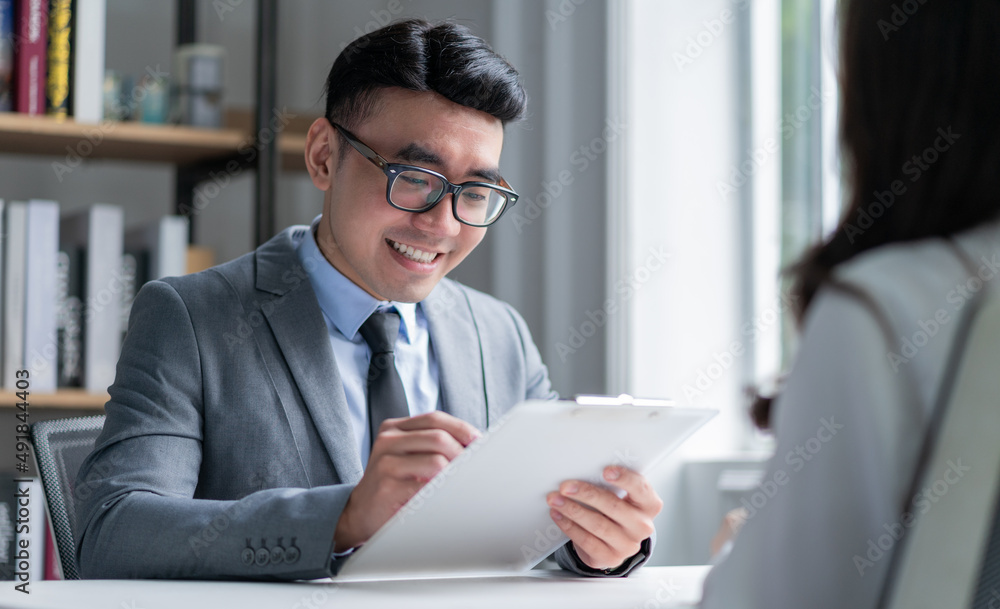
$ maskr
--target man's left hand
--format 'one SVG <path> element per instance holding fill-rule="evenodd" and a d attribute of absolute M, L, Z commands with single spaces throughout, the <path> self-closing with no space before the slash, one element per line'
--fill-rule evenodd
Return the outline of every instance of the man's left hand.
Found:
<path fill-rule="evenodd" d="M 547 502 L 550 507 L 550 516 L 571 541 L 579 558 L 590 567 L 603 570 L 616 568 L 639 551 L 641 543 L 654 533 L 653 519 L 661 510 L 663 503 L 644 476 L 632 470 L 617 465 L 604 468 L 603 476 L 608 483 L 626 492 L 622 499 L 611 491 L 583 481 L 573 480 L 563 482 L 557 492 L 547 494 Z"/>

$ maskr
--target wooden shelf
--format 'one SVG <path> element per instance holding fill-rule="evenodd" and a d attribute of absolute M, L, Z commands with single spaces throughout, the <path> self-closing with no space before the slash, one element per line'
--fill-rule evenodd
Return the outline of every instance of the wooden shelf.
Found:
<path fill-rule="evenodd" d="M 249 132 L 240 128 L 208 129 L 174 125 L 159 125 L 129 122 L 106 122 L 99 124 L 82 124 L 69 120 L 59 120 L 45 116 L 31 116 L 15 113 L 0 113 L 0 153 L 8 153 L 52 156 L 66 163 L 76 163 L 74 155 L 86 159 L 104 159 L 185 164 L 221 159 L 238 154 L 238 149 L 253 144 Z M 282 168 L 291 171 L 305 171 L 303 155 L 306 135 L 297 133 L 285 133 L 278 136 Z"/>
<path fill-rule="evenodd" d="M 237 149 L 249 140 L 248 135 L 238 130 L 214 130 L 172 125 L 157 125 L 127 122 L 106 122 L 98 124 L 83 124 L 68 120 L 59 120 L 45 116 L 31 116 L 15 113 L 0 113 L 0 152 L 46 155 L 67 158 L 66 162 L 73 162 L 73 153 L 85 158 L 132 160 L 183 164 L 222 158 L 235 154 Z"/>
<path fill-rule="evenodd" d="M 29 392 L 28 401 L 28 411 L 38 408 L 60 408 L 93 410 L 102 409 L 110 397 L 105 393 L 92 393 L 79 389 L 64 389 L 53 393 L 45 393 Z M 20 402 L 15 392 L 0 392 L 0 407 L 13 407 Z"/>
<path fill-rule="evenodd" d="M 291 133 L 280 135 L 278 142 L 278 146 L 281 162 L 281 168 L 286 171 L 306 171 L 304 156 L 306 138 L 305 134 Z"/>

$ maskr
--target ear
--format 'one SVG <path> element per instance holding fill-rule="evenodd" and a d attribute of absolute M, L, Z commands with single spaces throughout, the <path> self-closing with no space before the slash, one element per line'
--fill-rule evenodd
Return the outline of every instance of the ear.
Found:
<path fill-rule="evenodd" d="M 334 132 L 333 128 L 326 118 L 319 118 L 312 123 L 307 133 L 304 153 L 306 167 L 314 185 L 322 191 L 328 190 L 331 186 L 334 167 L 339 151 L 339 141 Z"/>

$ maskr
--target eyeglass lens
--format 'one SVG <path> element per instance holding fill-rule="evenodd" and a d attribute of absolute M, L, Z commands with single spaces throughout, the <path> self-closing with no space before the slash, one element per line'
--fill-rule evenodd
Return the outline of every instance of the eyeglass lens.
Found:
<path fill-rule="evenodd" d="M 396 206 L 407 209 L 422 209 L 439 199 L 446 185 L 437 175 L 417 171 L 408 170 L 399 173 L 393 183 L 390 193 L 390 201 Z M 507 202 L 507 193 L 485 186 L 466 186 L 459 192 L 456 208 L 458 216 L 461 220 L 474 224 L 487 224 L 496 218 L 502 211 Z"/>

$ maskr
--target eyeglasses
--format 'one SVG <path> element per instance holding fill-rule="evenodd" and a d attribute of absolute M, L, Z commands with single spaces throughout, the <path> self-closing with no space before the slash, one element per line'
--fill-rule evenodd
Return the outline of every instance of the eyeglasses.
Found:
<path fill-rule="evenodd" d="M 351 146 L 382 171 L 387 176 L 386 199 L 393 208 L 420 214 L 433 208 L 448 194 L 452 194 L 452 209 L 454 217 L 461 223 L 476 227 L 486 227 L 497 221 L 504 211 L 515 204 L 519 196 L 502 177 L 499 185 L 482 182 L 468 182 L 453 184 L 443 175 L 432 170 L 405 164 L 390 163 L 346 129 L 338 124 L 330 121 Z"/>

